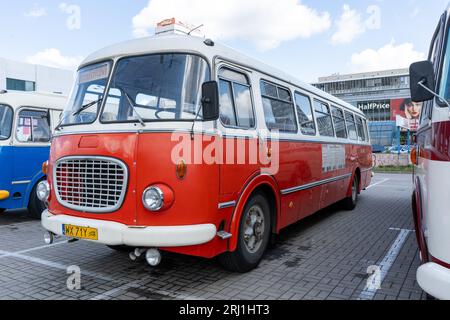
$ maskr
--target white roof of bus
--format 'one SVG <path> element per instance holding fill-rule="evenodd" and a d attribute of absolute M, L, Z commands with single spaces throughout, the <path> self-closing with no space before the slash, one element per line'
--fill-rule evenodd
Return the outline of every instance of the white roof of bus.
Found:
<path fill-rule="evenodd" d="M 283 72 L 255 59 L 249 57 L 235 50 L 223 45 L 217 43 L 213 46 L 208 46 L 203 43 L 205 39 L 193 36 L 177 35 L 169 35 L 165 36 L 159 36 L 136 39 L 113 45 L 100 50 L 90 55 L 83 61 L 82 66 L 114 58 L 123 56 L 147 54 L 155 52 L 173 52 L 180 51 L 198 53 L 205 56 L 211 60 L 218 56 L 230 60 L 235 61 L 246 66 L 268 74 L 272 76 L 292 84 L 337 104 L 344 106 L 353 111 L 362 115 L 364 114 L 357 108 L 311 85 L 305 83 Z M 302 63 L 297 61 L 293 63 Z"/>
<path fill-rule="evenodd" d="M 5 104 L 10 106 L 15 109 L 22 107 L 40 107 L 44 108 L 62 110 L 65 106 L 67 99 L 65 95 L 58 94 L 35 92 L 9 91 L 2 91 L 0 94 L 0 104 Z"/>

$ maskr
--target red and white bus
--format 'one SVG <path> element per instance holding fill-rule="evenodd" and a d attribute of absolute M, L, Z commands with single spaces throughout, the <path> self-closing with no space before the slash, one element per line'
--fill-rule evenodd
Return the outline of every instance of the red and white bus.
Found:
<path fill-rule="evenodd" d="M 449 148 L 450 134 L 450 61 L 449 20 L 450 10 L 447 10 L 441 17 L 432 41 L 429 56 L 429 60 L 413 64 L 410 69 L 411 79 L 411 92 L 413 101 L 424 103 L 417 135 L 417 148 L 412 151 L 412 160 L 415 165 L 413 204 L 414 219 L 422 264 L 417 273 L 417 279 L 420 286 L 431 296 L 440 299 L 450 299 L 450 184 L 450 154 Z"/>
<path fill-rule="evenodd" d="M 42 214 L 42 223 L 47 232 L 46 242 L 50 243 L 55 235 L 93 241 L 118 249 L 131 248 L 130 257 L 145 256 L 150 265 L 157 265 L 161 259 L 160 250 L 208 258 L 219 257 L 225 268 L 243 273 L 257 267 L 268 245 L 270 237 L 286 227 L 330 205 L 342 201 L 347 209 L 354 209 L 360 192 L 370 184 L 372 173 L 372 158 L 366 118 L 357 108 L 268 66 L 210 40 L 184 35 L 166 35 L 120 43 L 101 50 L 88 57 L 78 70 L 78 77 L 60 125 L 52 143 L 50 160 L 44 169 L 48 172 L 48 181 L 41 184 L 39 197 L 48 201 L 48 209 Z M 214 162 L 201 156 L 208 153 L 213 156 Z M 211 153 L 212 145 L 218 147 Z"/>

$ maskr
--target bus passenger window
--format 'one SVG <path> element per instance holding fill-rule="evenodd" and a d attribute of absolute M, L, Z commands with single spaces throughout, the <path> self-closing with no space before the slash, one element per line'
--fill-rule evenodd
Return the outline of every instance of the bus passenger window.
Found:
<path fill-rule="evenodd" d="M 246 76 L 242 74 L 228 69 L 224 68 L 219 71 L 220 115 L 221 122 L 226 126 L 237 127 L 247 129 L 253 128 L 255 125 L 255 120 L 249 81 Z"/>
<path fill-rule="evenodd" d="M 356 117 L 357 120 L 356 121 L 358 136 L 360 141 L 366 141 L 366 135 L 365 133 L 363 121 L 361 117 Z"/>
<path fill-rule="evenodd" d="M 279 130 L 280 132 L 297 133 L 297 124 L 294 107 L 290 91 L 267 82 L 261 80 L 261 87 L 263 106 L 267 128 L 270 130 Z"/>
<path fill-rule="evenodd" d="M 24 142 L 45 143 L 49 142 L 51 133 L 49 123 L 48 112 L 43 111 L 27 110 L 23 110 L 19 113 L 19 117 L 16 132 L 16 137 L 19 142 Z"/>
<path fill-rule="evenodd" d="M 348 112 L 345 112 L 345 116 L 347 127 L 348 135 L 351 140 L 358 140 L 358 136 L 356 126 L 354 115 Z"/>
<path fill-rule="evenodd" d="M 344 115 L 343 111 L 339 108 L 333 106 L 332 109 L 332 113 L 335 127 L 336 131 L 336 137 L 346 139 L 347 137 L 347 132 L 345 124 Z"/>
<path fill-rule="evenodd" d="M 232 94 L 231 83 L 227 81 L 220 80 L 219 86 L 220 94 L 220 117 L 223 124 L 227 126 L 237 126 L 236 116 L 235 114 Z"/>
<path fill-rule="evenodd" d="M 297 110 L 299 123 L 301 130 L 302 134 L 312 136 L 316 136 L 316 128 L 313 113 L 312 106 L 310 98 L 304 95 L 295 92 L 295 99 Z"/>
<path fill-rule="evenodd" d="M 5 140 L 9 138 L 11 134 L 11 130 L 13 119 L 13 113 L 12 109 L 8 106 L 0 104 L 0 141 Z"/>
<path fill-rule="evenodd" d="M 320 135 L 322 136 L 329 137 L 334 137 L 335 135 L 330 110 L 328 105 L 317 100 L 315 100 L 315 109 L 318 126 Z"/>

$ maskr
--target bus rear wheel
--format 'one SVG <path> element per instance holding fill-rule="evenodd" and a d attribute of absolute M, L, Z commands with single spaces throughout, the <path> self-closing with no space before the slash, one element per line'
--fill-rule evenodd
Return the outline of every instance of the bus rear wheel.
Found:
<path fill-rule="evenodd" d="M 270 208 L 269 204 L 264 195 L 258 193 L 251 197 L 245 207 L 240 223 L 237 248 L 236 251 L 226 253 L 220 256 L 219 260 L 222 266 L 229 271 L 241 273 L 249 272 L 257 267 L 261 261 L 269 243 L 271 233 Z"/>
<path fill-rule="evenodd" d="M 33 189 L 30 196 L 28 208 L 28 212 L 30 217 L 36 219 L 40 219 L 44 210 L 47 208 L 47 205 L 43 202 L 38 199 L 36 191 L 37 187 L 37 183 Z"/>
<path fill-rule="evenodd" d="M 352 182 L 351 191 L 351 196 L 345 199 L 344 198 L 343 205 L 344 209 L 350 211 L 354 210 L 356 208 L 358 200 L 359 186 L 359 179 L 357 174 L 355 174 Z"/>

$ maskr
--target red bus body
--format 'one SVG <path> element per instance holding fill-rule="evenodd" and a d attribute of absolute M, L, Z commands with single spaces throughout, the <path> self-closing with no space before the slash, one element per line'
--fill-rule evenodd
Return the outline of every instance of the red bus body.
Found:
<path fill-rule="evenodd" d="M 113 47 L 92 56 L 84 65 L 118 57 L 148 53 L 173 51 L 196 52 L 207 58 L 212 68 L 212 77 L 216 79 L 217 69 L 224 64 L 247 72 L 252 82 L 252 94 L 257 122 L 254 129 L 244 130 L 226 128 L 220 121 L 208 123 L 203 131 L 195 129 L 191 138 L 192 123 L 149 123 L 144 127 L 138 123 L 114 125 L 98 123 L 64 127 L 53 139 L 48 170 L 48 182 L 51 190 L 48 209 L 43 215 L 43 226 L 53 234 L 64 235 L 62 228 L 67 224 L 97 228 L 99 233 L 98 242 L 109 245 L 124 245 L 140 248 L 146 243 L 159 249 L 184 254 L 208 258 L 235 251 L 238 245 L 241 216 L 251 196 L 258 192 L 264 194 L 271 208 L 271 230 L 273 234 L 294 223 L 352 195 L 352 182 L 358 178 L 358 193 L 370 185 L 372 174 L 372 160 L 371 147 L 364 115 L 357 109 L 308 85 L 294 81 L 283 74 L 221 46 L 206 46 L 201 39 L 190 37 L 165 37 L 148 40 L 138 40 L 126 45 Z M 335 137 L 303 136 L 300 132 L 287 135 L 281 135 L 267 143 L 279 142 L 279 170 L 274 174 L 267 174 L 261 164 L 250 164 L 248 153 L 244 164 L 240 164 L 228 148 L 224 156 L 233 158 L 235 164 L 186 164 L 186 175 L 181 180 L 177 173 L 177 163 L 173 162 L 171 155 L 178 142 L 173 140 L 174 131 L 188 141 L 202 141 L 204 151 L 213 141 L 223 145 L 233 142 L 238 154 L 238 142 L 247 147 L 253 142 L 261 148 L 259 132 L 264 125 L 256 77 L 273 81 L 290 89 L 321 100 L 331 106 L 336 106 L 364 119 L 366 140 L 339 139 Z M 100 213 L 71 209 L 59 201 L 56 193 L 55 168 L 59 160 L 72 157 L 79 159 L 97 157 L 120 160 L 124 165 L 127 175 L 126 192 L 120 207 L 112 212 Z M 160 185 L 173 196 L 169 205 L 158 212 L 149 212 L 143 204 L 141 195 L 151 185 Z M 343 166 L 330 170 L 324 170 L 324 154 L 329 145 L 342 151 Z M 115 236 L 102 238 L 102 233 L 115 229 L 120 230 L 122 239 Z M 216 235 L 221 230 L 230 237 L 220 237 Z M 195 235 L 188 233 L 195 229 L 203 230 Z M 187 242 L 183 243 L 184 232 L 188 232 Z M 230 58 L 217 60 L 219 55 Z M 189 245 L 190 240 L 197 243 Z"/>

